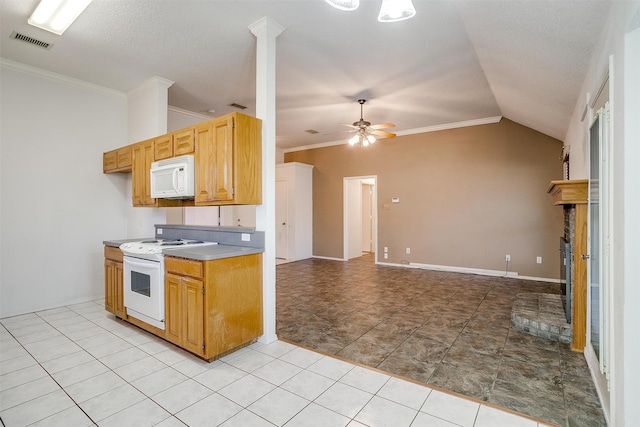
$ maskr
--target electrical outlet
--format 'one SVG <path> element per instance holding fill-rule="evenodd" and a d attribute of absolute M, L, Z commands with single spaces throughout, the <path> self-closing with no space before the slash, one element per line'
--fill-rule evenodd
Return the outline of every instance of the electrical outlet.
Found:
<path fill-rule="evenodd" d="M 384 259 L 388 259 L 388 253 L 384 253 Z"/>
<path fill-rule="evenodd" d="M 383 251 L 384 253 L 388 253 L 388 247 L 385 246 L 383 249 Z"/>
<path fill-rule="evenodd" d="M 505 261 L 509 262 L 511 259 L 510 254 L 506 254 L 505 257 Z"/>
<path fill-rule="evenodd" d="M 407 247 L 406 250 L 406 254 L 410 254 L 411 252 L 410 248 Z"/>
<path fill-rule="evenodd" d="M 540 256 L 539 255 L 536 259 L 537 264 L 542 264 L 542 257 Z"/>

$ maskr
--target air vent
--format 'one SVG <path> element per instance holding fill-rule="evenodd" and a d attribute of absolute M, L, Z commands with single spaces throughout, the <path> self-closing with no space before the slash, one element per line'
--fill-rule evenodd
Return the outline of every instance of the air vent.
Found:
<path fill-rule="evenodd" d="M 49 50 L 53 47 L 53 44 L 42 41 L 13 31 L 10 36 L 11 39 L 19 40 L 24 42 L 44 49 Z"/>
<path fill-rule="evenodd" d="M 244 109 L 248 108 L 247 107 L 240 104 L 234 103 L 232 103 L 227 106 L 229 106 L 244 110 Z"/>
<path fill-rule="evenodd" d="M 304 131 L 307 133 L 312 134 L 318 134 L 319 132 L 313 129 L 309 129 Z"/>

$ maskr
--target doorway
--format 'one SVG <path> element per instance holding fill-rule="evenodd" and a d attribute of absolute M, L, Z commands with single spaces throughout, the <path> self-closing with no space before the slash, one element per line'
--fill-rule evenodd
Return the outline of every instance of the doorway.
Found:
<path fill-rule="evenodd" d="M 343 220 L 344 236 L 343 261 L 362 256 L 364 252 L 374 253 L 375 262 L 377 263 L 377 176 L 360 176 L 343 178 Z"/>

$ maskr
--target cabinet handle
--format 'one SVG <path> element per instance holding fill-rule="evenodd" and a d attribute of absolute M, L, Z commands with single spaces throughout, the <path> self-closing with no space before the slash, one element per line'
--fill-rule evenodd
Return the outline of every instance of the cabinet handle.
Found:
<path fill-rule="evenodd" d="M 590 259 L 590 255 L 588 254 L 582 254 L 582 256 L 581 256 L 583 260 L 585 260 Z"/>

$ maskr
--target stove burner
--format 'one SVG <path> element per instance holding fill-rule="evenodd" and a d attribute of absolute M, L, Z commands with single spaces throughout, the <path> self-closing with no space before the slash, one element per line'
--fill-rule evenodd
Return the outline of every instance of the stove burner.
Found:
<path fill-rule="evenodd" d="M 158 240 L 145 240 L 140 242 L 141 243 L 149 244 L 152 243 L 158 243 Z"/>
<path fill-rule="evenodd" d="M 198 240 L 194 240 L 192 241 L 186 241 L 185 244 L 200 244 L 204 243 L 204 241 Z"/>
<path fill-rule="evenodd" d="M 161 246 L 177 246 L 185 244 L 185 242 L 181 240 L 183 239 L 177 239 L 179 240 L 164 241 L 157 243 Z"/>

